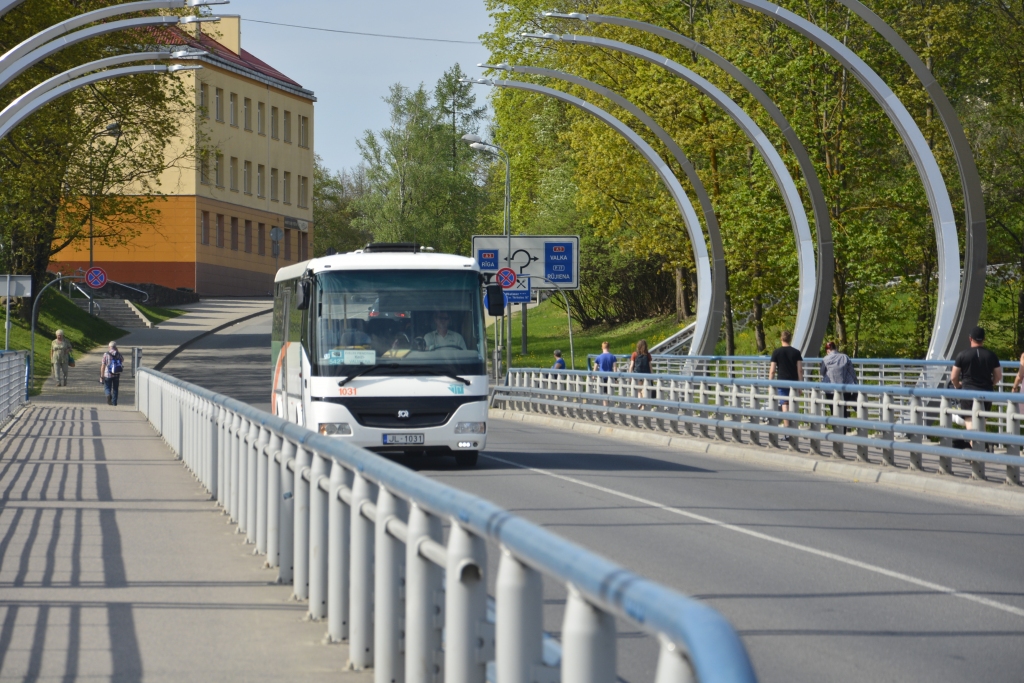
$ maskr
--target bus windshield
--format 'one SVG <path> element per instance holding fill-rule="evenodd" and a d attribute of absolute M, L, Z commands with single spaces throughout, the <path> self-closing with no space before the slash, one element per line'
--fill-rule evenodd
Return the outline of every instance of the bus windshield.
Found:
<path fill-rule="evenodd" d="M 485 339 L 483 331 L 479 274 L 474 271 L 426 270 L 393 271 L 368 270 L 318 273 L 312 353 L 313 373 L 322 376 L 426 375 L 464 376 L 485 374 Z"/>

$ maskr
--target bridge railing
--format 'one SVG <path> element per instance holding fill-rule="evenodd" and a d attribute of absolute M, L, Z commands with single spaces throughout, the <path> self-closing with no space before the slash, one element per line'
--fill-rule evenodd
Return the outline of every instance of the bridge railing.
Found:
<path fill-rule="evenodd" d="M 948 382 L 953 361 L 941 360 L 929 361 L 909 359 L 885 359 L 851 358 L 859 383 L 892 386 L 914 387 L 919 386 L 941 386 Z M 703 375 L 751 379 L 768 379 L 770 358 L 766 356 L 688 356 L 654 354 L 651 370 L 656 373 L 686 375 Z M 1010 391 L 1016 374 L 1020 366 L 1019 361 L 1002 361 L 1003 377 L 997 389 L 1001 391 Z M 803 365 L 805 381 L 821 382 L 821 358 L 806 358 Z M 617 354 L 617 370 L 624 371 L 629 367 L 630 355 Z M 589 354 L 588 366 L 592 367 L 595 354 Z"/>
<path fill-rule="evenodd" d="M 496 386 L 491 404 L 518 410 L 729 441 L 781 447 L 780 438 L 791 448 L 806 447 L 818 455 L 846 457 L 845 447 L 853 447 L 858 461 L 895 465 L 896 452 L 907 455 L 910 471 L 926 471 L 924 456 L 938 457 L 937 472 L 952 475 L 954 462 L 969 465 L 973 479 L 986 479 L 985 464 L 1006 466 L 1005 483 L 1020 485 L 1020 454 L 1024 441 L 1021 430 L 1024 395 L 1018 394 L 857 384 L 850 385 L 690 375 L 610 373 L 544 369 L 512 369 L 507 386 Z M 968 430 L 953 428 L 957 423 L 971 426 Z"/>
<path fill-rule="evenodd" d="M 616 617 L 660 639 L 656 681 L 745 682 L 756 680 L 749 658 L 735 630 L 713 609 L 634 574 L 581 547 L 488 502 L 418 474 L 380 456 L 285 421 L 240 402 L 149 369 L 139 369 L 136 380 L 136 405 L 271 565 L 278 568 L 280 581 L 293 584 L 296 598 L 308 600 L 311 617 L 326 620 L 330 640 L 348 640 L 352 668 L 375 667 L 375 680 L 484 682 L 488 660 L 492 660 L 499 683 L 614 683 L 616 679 Z M 542 657 L 542 577 L 559 582 L 569 592 L 562 627 L 560 669 Z M 488 620 L 486 542 L 500 545 L 492 625 Z"/>
<path fill-rule="evenodd" d="M 23 351 L 0 351 L 0 425 L 7 421 L 17 408 L 26 400 L 27 390 L 27 353 Z"/>

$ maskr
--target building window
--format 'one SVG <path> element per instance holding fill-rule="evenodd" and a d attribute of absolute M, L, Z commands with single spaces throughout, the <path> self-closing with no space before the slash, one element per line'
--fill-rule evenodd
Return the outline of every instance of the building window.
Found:
<path fill-rule="evenodd" d="M 203 117 L 208 119 L 210 115 L 209 106 L 209 85 L 203 82 L 200 86 L 200 95 L 199 104 L 202 111 L 201 114 Z"/>
<path fill-rule="evenodd" d="M 304 261 L 308 260 L 308 234 L 301 231 L 298 235 L 298 241 L 299 261 Z"/>
<path fill-rule="evenodd" d="M 239 187 L 239 178 L 238 159 L 235 157 L 230 157 L 229 170 L 230 190 L 238 192 Z"/>
<path fill-rule="evenodd" d="M 257 107 L 257 133 L 260 135 L 265 135 L 265 104 L 262 102 L 258 102 Z"/>
<path fill-rule="evenodd" d="M 238 126 L 238 95 L 235 93 L 230 93 L 229 100 L 229 122 L 231 126 L 236 127 Z"/>
<path fill-rule="evenodd" d="M 257 174 L 256 178 L 257 188 L 257 196 L 261 198 L 265 197 L 264 187 L 265 175 L 265 166 L 261 164 L 257 166 Z"/>
<path fill-rule="evenodd" d="M 210 241 L 210 215 L 208 211 L 203 211 L 201 214 L 201 224 L 200 228 L 201 232 L 200 237 L 201 244 L 205 245 L 209 245 Z"/>
<path fill-rule="evenodd" d="M 307 208 L 308 192 L 308 178 L 303 176 L 299 176 L 298 181 L 298 207 L 303 208 Z"/>
<path fill-rule="evenodd" d="M 279 111 L 277 107 L 271 107 L 270 124 L 270 130 L 271 138 L 275 139 L 279 139 L 279 128 L 278 121 Z"/>
<path fill-rule="evenodd" d="M 291 204 L 291 173 L 286 171 L 285 171 L 283 175 L 283 203 L 287 204 Z"/>
<path fill-rule="evenodd" d="M 291 260 L 291 235 L 292 231 L 286 228 L 284 231 L 283 245 L 284 253 L 284 259 L 287 261 Z"/>
<path fill-rule="evenodd" d="M 250 98 L 244 98 L 243 103 L 243 119 L 244 129 L 247 131 L 252 131 L 252 102 Z"/>
<path fill-rule="evenodd" d="M 278 169 L 274 168 L 271 168 L 270 175 L 270 197 L 271 201 L 278 201 L 279 198 L 278 193 L 278 186 L 279 176 Z"/>
<path fill-rule="evenodd" d="M 223 107 L 224 91 L 220 87 L 215 90 L 215 119 L 220 122 L 224 122 L 223 111 Z"/>
<path fill-rule="evenodd" d="M 231 246 L 231 250 L 237 251 L 239 247 L 239 219 L 236 217 L 231 217 L 231 230 L 230 234 Z"/>
<path fill-rule="evenodd" d="M 257 232 L 257 251 L 258 255 L 263 256 L 266 254 L 265 241 L 266 236 L 265 231 L 265 224 L 259 222 Z"/>
<path fill-rule="evenodd" d="M 224 248 L 224 215 L 220 214 L 217 214 L 216 222 L 216 246 L 220 248 Z"/>
<path fill-rule="evenodd" d="M 292 143 L 291 124 L 291 112 L 286 110 L 284 113 L 284 142 L 288 143 Z"/>
<path fill-rule="evenodd" d="M 244 230 L 244 249 L 246 253 L 252 253 L 252 236 L 253 238 L 252 229 L 252 220 L 246 220 Z"/>
<path fill-rule="evenodd" d="M 309 148 L 309 134 L 310 130 L 309 118 L 304 116 L 299 116 L 299 146 L 305 148 Z"/>
<path fill-rule="evenodd" d="M 219 153 L 215 156 L 214 166 L 215 165 L 214 171 L 215 181 L 215 185 L 220 188 L 224 188 L 223 165 L 223 155 Z"/>
<path fill-rule="evenodd" d="M 209 158 L 207 153 L 201 153 L 199 158 L 200 178 L 201 183 L 206 185 L 210 184 L 210 177 Z"/>
<path fill-rule="evenodd" d="M 252 162 L 246 160 L 243 165 L 243 190 L 245 194 L 252 195 Z"/>

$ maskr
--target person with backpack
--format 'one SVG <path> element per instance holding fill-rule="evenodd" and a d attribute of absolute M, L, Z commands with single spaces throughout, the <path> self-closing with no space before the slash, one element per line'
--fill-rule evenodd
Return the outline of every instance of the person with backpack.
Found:
<path fill-rule="evenodd" d="M 637 343 L 635 352 L 631 356 L 628 371 L 629 373 L 648 374 L 652 372 L 652 356 L 649 352 L 647 343 L 645 339 L 641 339 Z M 642 379 L 638 380 L 640 388 L 637 394 L 638 398 L 646 398 L 646 393 L 645 386 L 647 381 Z"/>
<path fill-rule="evenodd" d="M 821 363 L 820 370 L 821 381 L 827 383 L 848 385 L 857 384 L 857 378 L 854 366 L 848 355 L 838 351 L 837 343 L 830 341 L 826 345 L 826 354 Z M 844 403 L 841 410 L 841 416 L 846 419 L 849 415 L 850 404 L 856 401 L 857 394 L 852 392 L 843 392 L 843 399 Z M 826 392 L 826 397 L 830 402 L 833 397 L 833 392 Z M 846 434 L 846 427 L 840 427 L 841 433 Z M 833 415 L 838 417 L 834 410 Z"/>
<path fill-rule="evenodd" d="M 108 349 L 103 356 L 100 370 L 101 376 L 100 380 L 103 385 L 108 405 L 116 406 L 118 401 L 119 381 L 124 368 L 124 359 L 118 350 L 116 342 L 112 341 L 108 345 Z"/>

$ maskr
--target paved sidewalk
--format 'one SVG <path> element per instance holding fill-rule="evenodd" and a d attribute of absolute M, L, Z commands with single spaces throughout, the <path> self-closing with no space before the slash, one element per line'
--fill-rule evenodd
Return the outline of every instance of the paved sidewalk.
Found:
<path fill-rule="evenodd" d="M 373 673 L 343 673 L 348 647 L 321 645 L 326 626 L 304 620 L 306 605 L 290 600 L 291 587 L 275 585 L 276 570 L 268 570 L 174 456 L 140 414 L 128 407 L 36 405 L 24 409 L 0 443 L 0 680 L 225 681 L 345 680 L 370 681 Z"/>
<path fill-rule="evenodd" d="M 134 408 L 134 381 L 130 374 L 131 346 L 143 347 L 142 366 L 153 367 L 178 346 L 208 331 L 226 323 L 272 307 L 272 299 L 258 299 L 212 299 L 179 308 L 188 311 L 185 315 L 167 321 L 151 328 L 139 328 L 116 341 L 125 359 L 125 370 L 120 389 L 119 407 Z M 58 387 L 52 377 L 45 382 L 40 395 L 32 398 L 32 403 L 66 405 L 105 405 L 105 395 L 99 379 L 99 368 L 104 348 L 89 353 L 75 352 L 76 367 L 69 370 L 67 387 Z"/>

